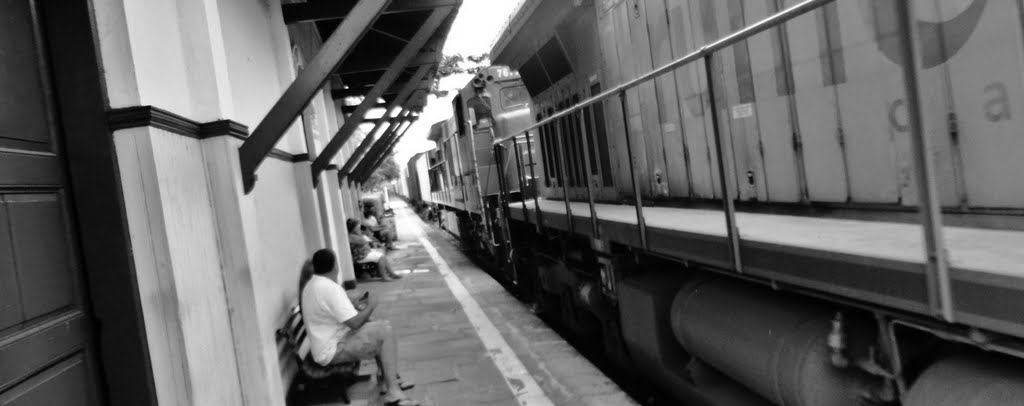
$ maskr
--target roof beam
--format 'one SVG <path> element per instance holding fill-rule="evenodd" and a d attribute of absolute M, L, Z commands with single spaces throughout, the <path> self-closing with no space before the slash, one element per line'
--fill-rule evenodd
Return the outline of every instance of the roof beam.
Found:
<path fill-rule="evenodd" d="M 342 75 L 386 70 L 390 65 L 392 58 L 385 56 L 372 59 L 364 58 L 347 62 L 339 68 L 338 73 Z M 419 53 L 407 66 L 413 67 L 438 63 L 440 60 L 441 53 L 433 51 L 425 51 Z"/>
<path fill-rule="evenodd" d="M 331 89 L 331 95 L 334 100 L 338 100 L 350 97 L 363 97 L 373 90 L 374 86 L 356 86 L 345 89 Z M 394 82 L 389 90 L 388 88 L 381 97 L 385 98 L 395 96 L 403 86 L 409 83 L 417 83 L 414 81 L 407 82 Z M 422 88 L 427 89 L 431 87 L 430 79 L 428 78 L 420 82 L 419 84 Z"/>
<path fill-rule="evenodd" d="M 398 116 L 399 120 L 378 120 L 377 127 L 366 136 L 353 152 L 339 172 L 339 181 L 349 176 L 354 168 L 360 163 L 365 153 L 377 140 L 387 138 L 391 136 L 393 132 L 398 130 L 402 123 L 406 122 L 405 118 L 409 115 L 409 110 L 405 110 Z M 374 137 L 378 129 L 390 121 L 390 125 L 381 133 L 379 137 Z"/>
<path fill-rule="evenodd" d="M 381 119 L 377 120 L 374 128 L 352 154 L 339 172 L 339 180 L 349 175 L 354 167 L 361 159 L 363 154 L 372 144 L 372 136 L 382 127 L 391 120 L 388 116 L 388 112 L 406 103 L 411 99 L 416 90 L 416 84 L 430 71 L 430 66 L 423 65 L 413 74 L 413 79 L 403 86 L 399 94 L 390 104 L 387 108 L 385 115 Z M 412 113 L 409 109 L 405 108 L 397 118 L 404 119 Z M 393 131 L 397 128 L 396 124 L 405 120 L 394 120 L 392 124 L 395 128 L 389 130 Z M 383 133 L 381 138 L 389 134 Z"/>
<path fill-rule="evenodd" d="M 414 57 L 422 48 L 447 18 L 453 8 L 447 7 L 433 10 L 430 15 L 409 42 L 395 59 L 391 66 L 378 80 L 374 87 L 365 97 L 362 103 L 349 117 L 335 135 L 328 143 L 313 162 L 311 170 L 314 183 L 318 181 L 319 174 L 330 165 L 330 162 L 360 124 L 366 113 L 386 91 Z"/>
<path fill-rule="evenodd" d="M 352 0 L 334 0 L 331 1 L 282 4 L 282 14 L 286 24 L 338 19 L 345 18 L 352 10 L 356 2 Z M 384 13 L 387 14 L 420 11 L 450 6 L 458 6 L 461 0 L 393 0 Z"/>
<path fill-rule="evenodd" d="M 378 159 L 374 161 L 374 163 L 369 166 L 361 178 L 360 183 L 365 182 L 380 165 L 389 157 L 411 127 L 411 125 L 398 135 L 387 149 L 383 153 L 379 155 Z"/>
<path fill-rule="evenodd" d="M 341 108 L 343 114 L 347 115 L 352 113 L 360 107 L 356 105 L 343 105 Z M 373 109 L 380 108 L 384 108 L 389 105 L 385 103 L 376 103 L 369 108 Z"/>
<path fill-rule="evenodd" d="M 387 119 L 388 124 L 389 123 L 393 122 L 410 121 L 408 120 L 412 119 L 407 117 L 402 119 L 396 118 L 391 118 Z M 379 119 L 365 119 L 360 123 L 363 124 L 373 124 L 375 125 Z"/>
<path fill-rule="evenodd" d="M 362 175 L 371 162 L 376 160 L 377 155 L 388 146 L 393 139 L 399 135 L 397 129 L 387 136 L 376 139 L 370 148 L 351 172 L 350 177 L 358 180 Z M 413 119 L 402 131 L 407 131 L 412 125 Z"/>
<path fill-rule="evenodd" d="M 250 193 L 256 182 L 255 172 L 318 90 L 322 88 L 332 72 L 336 69 L 378 18 L 390 0 L 360 0 L 334 32 L 323 45 L 317 54 L 278 100 L 239 149 L 239 156 L 245 193 Z"/>
<path fill-rule="evenodd" d="M 368 154 L 366 158 L 357 170 L 355 179 L 360 183 L 364 183 L 366 180 L 376 169 L 390 153 L 405 134 L 412 128 L 413 124 L 411 123 L 400 131 L 393 134 L 391 138 L 373 155 Z"/>

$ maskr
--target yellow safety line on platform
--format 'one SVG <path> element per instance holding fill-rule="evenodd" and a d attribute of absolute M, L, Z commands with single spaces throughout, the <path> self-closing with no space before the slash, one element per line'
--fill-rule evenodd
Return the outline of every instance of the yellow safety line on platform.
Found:
<path fill-rule="evenodd" d="M 471 322 L 495 365 L 505 378 L 506 383 L 521 406 L 555 406 L 547 396 L 530 374 L 503 337 L 462 283 L 436 249 L 417 227 L 416 235 L 418 239 L 433 261 L 437 266 L 439 272 Z"/>

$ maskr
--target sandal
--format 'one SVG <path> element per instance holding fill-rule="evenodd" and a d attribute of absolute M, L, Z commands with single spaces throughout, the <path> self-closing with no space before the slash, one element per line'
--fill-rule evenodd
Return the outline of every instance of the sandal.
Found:
<path fill-rule="evenodd" d="M 419 402 L 414 401 L 410 399 L 402 398 L 404 399 L 399 399 L 392 401 L 385 401 L 384 404 L 386 406 L 420 406 Z"/>
<path fill-rule="evenodd" d="M 415 383 L 403 381 L 401 377 L 397 376 L 399 383 L 399 388 L 403 391 L 409 390 L 415 387 Z M 384 388 L 383 379 L 383 375 L 378 375 L 378 382 L 381 382 L 381 389 L 380 394 L 385 396 L 386 392 Z"/>

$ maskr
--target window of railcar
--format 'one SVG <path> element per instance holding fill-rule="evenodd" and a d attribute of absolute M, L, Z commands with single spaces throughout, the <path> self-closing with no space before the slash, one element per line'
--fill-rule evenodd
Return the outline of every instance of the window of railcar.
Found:
<path fill-rule="evenodd" d="M 524 83 L 529 94 L 533 96 L 537 96 L 551 85 L 551 84 L 536 54 L 523 64 L 519 69 L 520 76 Z"/>
<path fill-rule="evenodd" d="M 448 176 L 450 179 L 451 185 L 457 185 L 456 181 L 456 177 L 455 170 L 456 166 L 453 159 L 453 155 L 450 143 L 446 141 L 443 145 L 444 155 L 445 160 L 448 171 Z"/>
<path fill-rule="evenodd" d="M 557 37 L 552 37 L 540 50 L 538 54 L 539 55 L 544 68 L 547 73 L 551 83 L 555 84 L 561 79 L 567 76 L 573 72 L 570 62 L 565 53 L 560 42 Z"/>
<path fill-rule="evenodd" d="M 440 190 L 439 183 L 439 176 L 438 168 L 430 170 L 429 183 L 430 189 L 432 192 Z"/>
<path fill-rule="evenodd" d="M 490 128 L 493 124 L 493 119 L 491 109 L 490 98 L 486 97 L 472 98 L 468 104 L 473 111 L 473 130 Z"/>
<path fill-rule="evenodd" d="M 465 119 L 464 105 L 462 95 L 458 93 L 453 100 L 453 108 L 456 120 L 456 127 L 458 132 L 460 136 L 464 136 L 467 130 L 465 127 L 466 124 Z"/>
<path fill-rule="evenodd" d="M 614 186 L 613 182 L 609 156 L 609 151 L 604 110 L 604 101 L 594 105 L 593 113 L 594 111 L 595 138 L 597 139 L 598 153 L 601 163 L 602 179 L 605 186 L 608 187 Z M 591 95 L 597 95 L 601 93 L 601 88 L 600 84 L 594 84 L 591 88 Z"/>
<path fill-rule="evenodd" d="M 508 111 L 524 107 L 529 102 L 530 97 L 525 86 L 515 86 L 513 87 L 508 87 L 500 89 L 500 96 L 501 106 L 503 110 Z"/>

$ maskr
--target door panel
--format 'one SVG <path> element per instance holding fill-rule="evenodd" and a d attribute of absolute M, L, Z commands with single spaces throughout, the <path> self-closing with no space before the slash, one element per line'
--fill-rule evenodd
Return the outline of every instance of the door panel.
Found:
<path fill-rule="evenodd" d="M 27 406 L 44 405 L 83 406 L 90 405 L 89 399 L 79 395 L 88 391 L 86 384 L 90 371 L 84 359 L 80 354 L 58 364 L 30 380 L 20 387 L 0 395 L 0 406 Z"/>
<path fill-rule="evenodd" d="M 90 327 L 76 251 L 78 237 L 74 235 L 66 193 L 67 185 L 65 162 L 61 153 L 48 77 L 48 71 L 35 3 L 30 0 L 0 0 L 0 55 L 4 55 L 4 64 L 0 66 L 0 366 L 0 405 L 81 405 L 98 404 L 97 378 L 92 360 Z"/>

